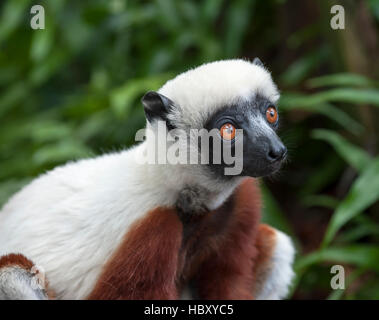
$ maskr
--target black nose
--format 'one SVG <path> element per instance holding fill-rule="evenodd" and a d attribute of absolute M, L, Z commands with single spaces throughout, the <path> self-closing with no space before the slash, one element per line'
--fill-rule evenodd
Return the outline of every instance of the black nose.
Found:
<path fill-rule="evenodd" d="M 279 143 L 273 143 L 271 144 L 267 153 L 267 159 L 271 162 L 276 162 L 281 160 L 284 159 L 287 153 L 287 149 L 281 142 Z"/>

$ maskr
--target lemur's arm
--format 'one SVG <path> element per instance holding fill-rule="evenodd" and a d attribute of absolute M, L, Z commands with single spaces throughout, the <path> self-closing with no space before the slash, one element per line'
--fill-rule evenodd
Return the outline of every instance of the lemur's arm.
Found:
<path fill-rule="evenodd" d="M 254 297 L 259 300 L 273 300 L 282 299 L 287 296 L 294 274 L 292 266 L 295 254 L 295 249 L 289 237 L 285 234 L 265 224 L 260 224 L 256 244 L 258 255 L 255 262 L 253 272 L 254 280 Z"/>
<path fill-rule="evenodd" d="M 146 214 L 147 216 L 136 222 L 125 238 L 121 243 L 115 254 L 108 261 L 104 267 L 95 287 L 88 299 L 103 300 L 128 299 L 177 299 L 178 295 L 176 283 L 178 264 L 178 256 L 182 239 L 182 225 L 175 210 L 167 208 L 158 208 Z"/>

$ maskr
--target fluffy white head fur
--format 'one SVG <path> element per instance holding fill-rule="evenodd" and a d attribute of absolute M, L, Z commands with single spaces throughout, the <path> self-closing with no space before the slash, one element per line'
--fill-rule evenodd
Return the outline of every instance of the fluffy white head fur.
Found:
<path fill-rule="evenodd" d="M 257 93 L 275 103 L 279 98 L 279 92 L 271 77 L 270 73 L 263 67 L 241 59 L 235 59 L 233 60 L 225 60 L 208 63 L 195 68 L 181 74 L 166 83 L 158 92 L 169 98 L 174 102 L 176 107 L 170 115 L 170 119 L 179 127 L 184 127 L 190 125 L 194 128 L 202 128 L 204 120 L 208 119 L 210 114 L 225 106 L 241 100 L 253 98 Z"/>

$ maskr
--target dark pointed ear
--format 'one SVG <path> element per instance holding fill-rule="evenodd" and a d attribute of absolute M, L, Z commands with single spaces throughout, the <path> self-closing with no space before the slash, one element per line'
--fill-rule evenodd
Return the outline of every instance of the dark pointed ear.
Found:
<path fill-rule="evenodd" d="M 261 67 L 265 67 L 264 66 L 261 60 L 257 57 L 255 57 L 253 61 L 253 64 Z"/>
<path fill-rule="evenodd" d="M 173 106 L 173 102 L 168 98 L 154 91 L 150 91 L 145 94 L 141 100 L 144 107 L 145 114 L 148 121 L 151 122 L 155 119 L 167 120 L 167 115 Z"/>

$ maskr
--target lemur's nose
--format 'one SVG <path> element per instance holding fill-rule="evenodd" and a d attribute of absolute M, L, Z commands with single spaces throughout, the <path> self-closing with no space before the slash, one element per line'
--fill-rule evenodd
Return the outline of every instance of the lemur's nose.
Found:
<path fill-rule="evenodd" d="M 287 149 L 283 144 L 282 142 L 278 140 L 279 141 L 272 141 L 266 155 L 268 160 L 271 162 L 276 162 L 281 160 L 284 159 L 287 153 Z"/>

